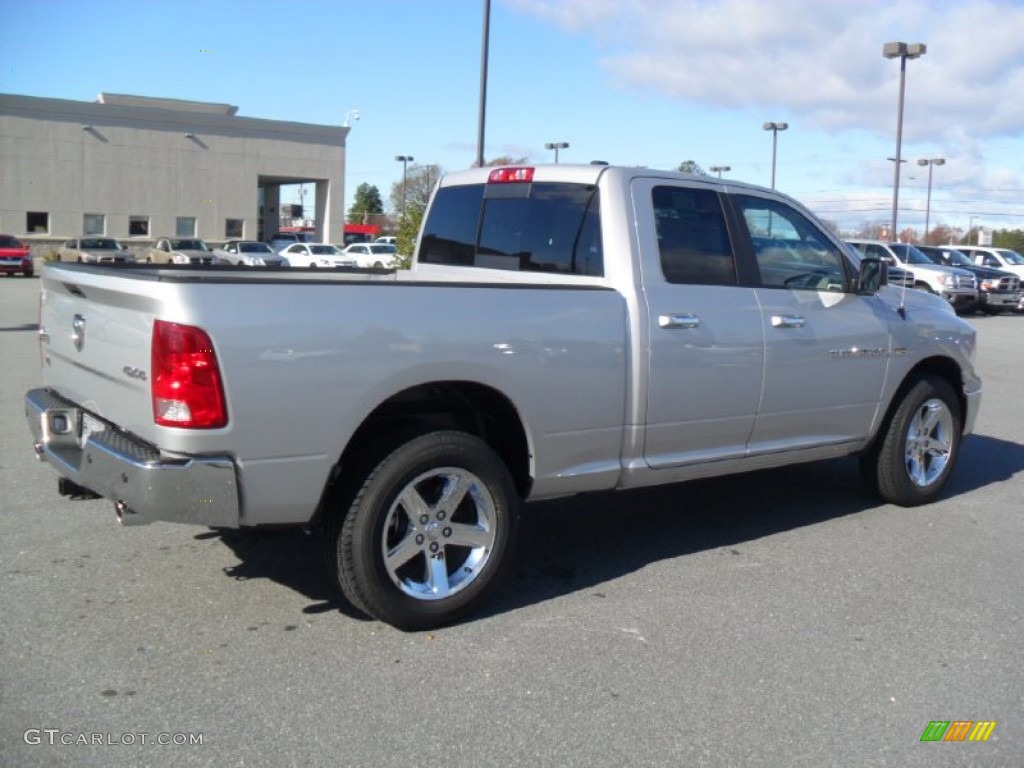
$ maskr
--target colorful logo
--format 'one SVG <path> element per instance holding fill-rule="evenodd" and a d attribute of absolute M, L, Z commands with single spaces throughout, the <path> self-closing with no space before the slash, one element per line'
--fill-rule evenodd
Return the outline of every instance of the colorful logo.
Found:
<path fill-rule="evenodd" d="M 998 721 L 930 721 L 919 741 L 925 742 L 948 741 L 988 741 Z"/>

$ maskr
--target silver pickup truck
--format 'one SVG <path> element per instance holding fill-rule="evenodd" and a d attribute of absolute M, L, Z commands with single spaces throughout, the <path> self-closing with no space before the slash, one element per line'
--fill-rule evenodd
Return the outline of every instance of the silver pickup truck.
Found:
<path fill-rule="evenodd" d="M 217 267 L 49 265 L 42 271 L 41 352 L 44 387 L 27 392 L 25 403 L 37 455 L 56 469 L 64 496 L 111 499 L 123 524 L 165 520 L 225 528 L 291 524 L 322 529 L 333 578 L 352 605 L 401 629 L 421 629 L 457 620 L 482 602 L 511 557 L 520 502 L 600 490 L 636 488 L 849 455 L 859 457 L 867 483 L 885 501 L 907 506 L 927 502 L 941 491 L 978 413 L 982 386 L 973 368 L 975 334 L 939 296 L 885 286 L 885 266 L 876 258 L 859 259 L 797 202 L 768 189 L 679 173 L 597 165 L 471 169 L 440 180 L 421 229 L 413 270 L 387 273 L 238 270 Z"/>

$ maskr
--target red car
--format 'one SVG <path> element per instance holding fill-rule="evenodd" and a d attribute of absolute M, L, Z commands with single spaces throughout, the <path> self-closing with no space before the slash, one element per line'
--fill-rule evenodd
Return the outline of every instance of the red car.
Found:
<path fill-rule="evenodd" d="M 27 277 L 33 276 L 33 262 L 29 247 L 23 244 L 13 236 L 0 234 L 0 273 L 13 274 L 20 272 Z"/>

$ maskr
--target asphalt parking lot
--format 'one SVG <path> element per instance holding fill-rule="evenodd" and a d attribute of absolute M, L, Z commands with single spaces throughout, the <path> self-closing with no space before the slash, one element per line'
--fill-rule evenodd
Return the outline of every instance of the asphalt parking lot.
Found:
<path fill-rule="evenodd" d="M 413 635 L 352 616 L 330 591 L 314 538 L 299 532 L 224 533 L 167 524 L 121 530 L 108 501 L 71 502 L 57 496 L 55 473 L 35 461 L 22 411 L 22 393 L 39 383 L 35 280 L 0 279 L 0 766 L 743 766 L 1019 766 L 1024 756 L 1024 557 L 1024 408 L 1024 316 L 971 317 L 980 334 L 979 368 L 985 383 L 983 410 L 943 500 L 916 510 L 880 504 L 861 487 L 855 463 L 845 460 L 659 489 L 545 503 L 528 510 L 513 574 L 487 611 L 456 627 Z M 996 721 L 985 743 L 921 742 L 923 731 L 934 721 Z"/>

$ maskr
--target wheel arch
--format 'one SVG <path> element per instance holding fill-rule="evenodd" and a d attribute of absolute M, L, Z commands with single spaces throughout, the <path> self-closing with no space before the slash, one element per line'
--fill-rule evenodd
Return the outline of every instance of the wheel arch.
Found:
<path fill-rule="evenodd" d="M 353 486 L 361 482 L 361 475 L 377 464 L 395 445 L 431 431 L 452 429 L 474 435 L 489 445 L 507 466 L 520 499 L 528 496 L 533 481 L 530 440 L 524 422 L 518 410 L 505 394 L 490 386 L 474 382 L 452 380 L 419 384 L 393 394 L 373 409 L 354 432 L 335 464 L 320 504 L 312 522 L 318 524 L 326 510 L 331 508 L 339 495 L 354 491 Z"/>
<path fill-rule="evenodd" d="M 889 402 L 883 418 L 880 422 L 871 442 L 871 447 L 876 444 L 880 436 L 884 435 L 895 412 L 899 407 L 907 393 L 917 382 L 928 376 L 935 376 L 947 381 L 955 392 L 960 408 L 960 428 L 962 434 L 967 422 L 967 400 L 964 390 L 963 372 L 958 364 L 949 357 L 933 356 L 920 361 L 906 373 Z"/>

